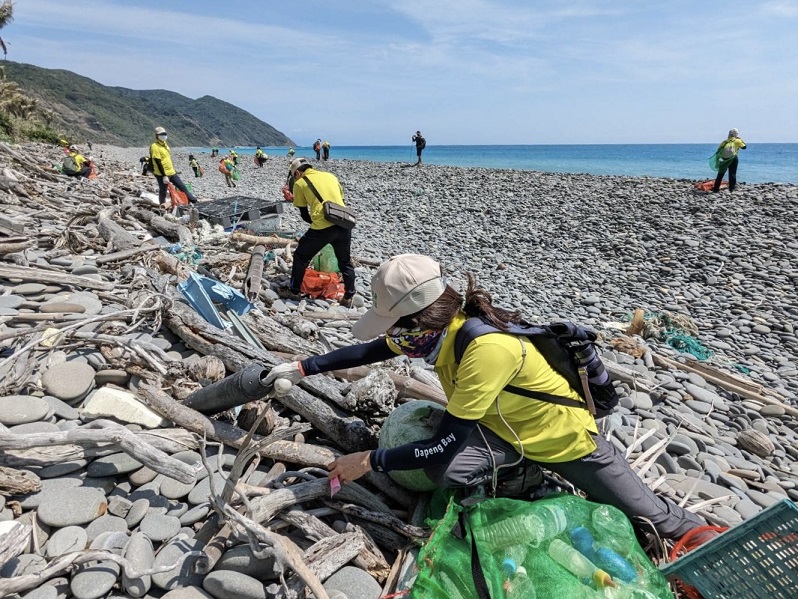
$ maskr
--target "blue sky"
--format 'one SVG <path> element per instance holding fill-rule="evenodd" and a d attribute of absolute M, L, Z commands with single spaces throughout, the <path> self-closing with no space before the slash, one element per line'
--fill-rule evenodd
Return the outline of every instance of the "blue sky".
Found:
<path fill-rule="evenodd" d="M 9 59 L 45 67 L 67 69 L 109 85 L 140 89 L 168 89 L 193 98 L 210 95 L 240 106 L 305 146 L 318 136 L 336 145 L 403 145 L 420 128 L 430 144 L 679 143 L 719 142 L 732 126 L 749 142 L 798 142 L 798 0 L 675 0 L 654 2 L 646 0 L 501 2 L 490 0 L 383 0 L 225 1 L 15 0 L 15 21 L 1 32 L 9 44 Z"/>

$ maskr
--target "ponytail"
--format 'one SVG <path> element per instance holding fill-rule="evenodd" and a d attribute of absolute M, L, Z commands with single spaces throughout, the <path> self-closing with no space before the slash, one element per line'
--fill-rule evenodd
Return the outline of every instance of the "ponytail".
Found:
<path fill-rule="evenodd" d="M 493 305 L 491 295 L 487 290 L 477 287 L 476 279 L 473 274 L 467 272 L 467 279 L 468 283 L 465 298 L 464 312 L 469 317 L 477 317 L 481 318 L 493 326 L 501 330 L 507 330 L 509 323 L 519 323 L 522 317 L 520 311 L 511 311 L 503 309 Z"/>

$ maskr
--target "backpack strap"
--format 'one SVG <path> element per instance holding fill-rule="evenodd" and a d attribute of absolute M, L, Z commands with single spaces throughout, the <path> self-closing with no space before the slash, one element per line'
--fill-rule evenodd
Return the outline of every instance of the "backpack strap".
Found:
<path fill-rule="evenodd" d="M 301 177 L 306 183 L 308 187 L 314 194 L 322 205 L 326 201 L 323 199 L 318 191 L 313 184 L 311 180 L 306 176 Z"/>
<path fill-rule="evenodd" d="M 455 360 L 459 364 L 468 345 L 475 339 L 480 336 L 491 333 L 506 333 L 518 336 L 524 336 L 543 333 L 544 329 L 532 326 L 516 326 L 507 331 L 503 331 L 477 317 L 473 317 L 466 320 L 455 336 L 454 347 Z M 589 409 L 588 404 L 573 399 L 526 389 L 512 385 L 506 385 L 503 389 L 512 393 L 537 400 L 573 408 Z"/>

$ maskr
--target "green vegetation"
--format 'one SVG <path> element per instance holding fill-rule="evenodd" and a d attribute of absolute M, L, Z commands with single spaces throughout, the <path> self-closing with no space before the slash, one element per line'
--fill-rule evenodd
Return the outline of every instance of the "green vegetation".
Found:
<path fill-rule="evenodd" d="M 167 90 L 136 90 L 104 86 L 90 79 L 65 70 L 55 70 L 7 61 L 5 65 L 6 74 L 19 95 L 35 99 L 27 119 L 36 124 L 26 127 L 11 127 L 16 137 L 47 139 L 64 136 L 71 140 L 81 140 L 124 146 L 142 146 L 151 143 L 155 126 L 167 127 L 171 146 L 295 145 L 293 141 L 278 130 L 247 112 L 230 104 L 209 96 L 194 100 Z M 5 130 L 4 117 L 13 117 L 3 102 L 4 95 L 0 87 L 0 135 Z"/>

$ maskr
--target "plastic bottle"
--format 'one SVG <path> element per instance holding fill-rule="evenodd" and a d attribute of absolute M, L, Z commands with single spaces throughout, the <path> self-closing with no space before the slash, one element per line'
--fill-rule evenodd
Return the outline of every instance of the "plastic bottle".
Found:
<path fill-rule="evenodd" d="M 630 562 L 608 547 L 600 546 L 595 549 L 595 559 L 592 559 L 597 566 L 607 572 L 613 577 L 627 583 L 633 582 L 638 576 L 637 572 Z"/>
<path fill-rule="evenodd" d="M 519 545 L 538 546 L 545 540 L 551 539 L 565 530 L 567 523 L 563 510 L 559 509 L 559 513 L 549 508 L 546 513 L 552 514 L 550 518 L 543 518 L 533 514 L 525 514 L 514 516 L 495 522 L 488 523 L 475 531 L 475 537 L 477 541 L 486 545 L 489 551 L 497 551 Z"/>
<path fill-rule="evenodd" d="M 535 586 L 528 577 L 525 568 L 519 566 L 513 578 L 505 584 L 505 597 L 508 599 L 536 599 L 536 593 Z"/>
<path fill-rule="evenodd" d="M 599 587 L 608 587 L 616 586 L 610 575 L 606 572 L 598 568 L 589 560 L 574 548 L 559 539 L 554 539 L 549 546 L 548 552 L 551 558 L 577 577 L 578 579 L 592 581 Z"/>
<path fill-rule="evenodd" d="M 590 560 L 595 562 L 594 539 L 592 533 L 586 528 L 581 526 L 575 528 L 568 533 L 573 547 Z"/>
<path fill-rule="evenodd" d="M 610 548 L 622 557 L 627 557 L 636 542 L 631 525 L 622 512 L 609 506 L 603 505 L 593 510 L 591 517 L 593 526 L 598 535 L 597 542 Z"/>
<path fill-rule="evenodd" d="M 506 578 L 512 578 L 516 573 L 518 569 L 522 567 L 528 551 L 524 545 L 518 545 L 509 548 L 505 551 L 501 567 L 502 571 Z"/>

